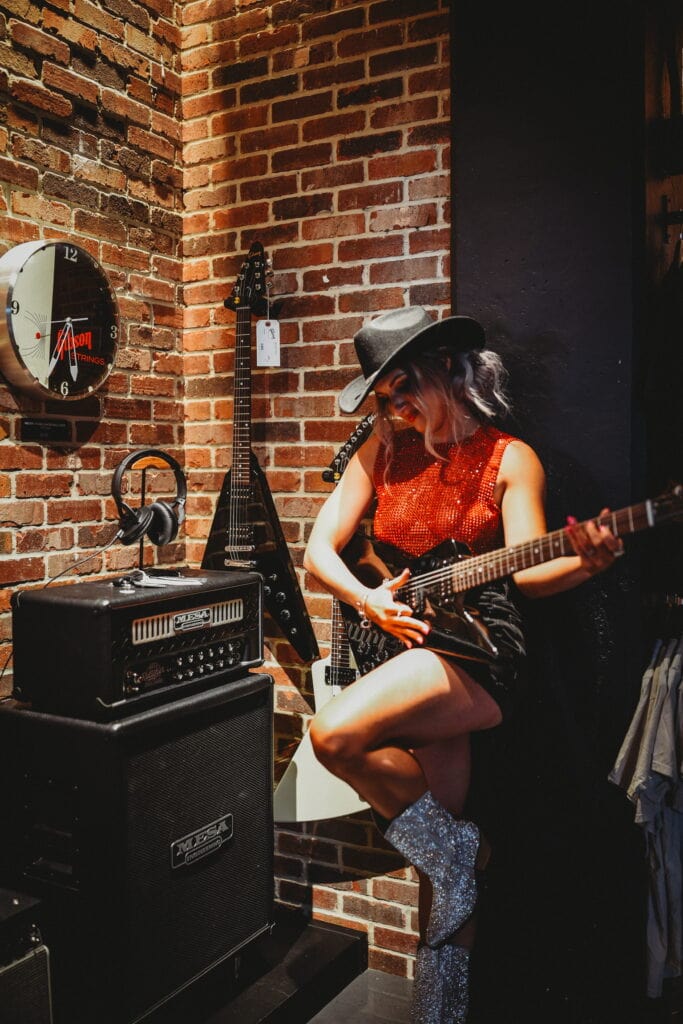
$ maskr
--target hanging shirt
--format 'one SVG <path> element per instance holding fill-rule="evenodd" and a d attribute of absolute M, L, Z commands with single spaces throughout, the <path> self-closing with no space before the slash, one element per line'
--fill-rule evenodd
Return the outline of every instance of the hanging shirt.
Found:
<path fill-rule="evenodd" d="M 683 735 L 683 639 L 674 639 L 667 642 L 657 641 L 651 660 L 643 676 L 639 701 L 630 726 L 609 777 L 610 781 L 624 789 L 635 808 L 635 820 L 644 830 L 648 863 L 648 896 L 646 935 L 647 971 L 647 995 L 653 998 L 660 997 L 664 978 L 680 976 L 683 970 L 683 784 L 681 759 Z"/>

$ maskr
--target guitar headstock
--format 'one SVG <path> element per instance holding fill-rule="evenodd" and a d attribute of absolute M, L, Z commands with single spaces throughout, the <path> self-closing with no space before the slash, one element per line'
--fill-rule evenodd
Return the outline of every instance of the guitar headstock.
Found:
<path fill-rule="evenodd" d="M 683 517 L 683 484 L 675 484 L 668 491 L 651 500 L 650 504 L 656 524 L 667 520 Z"/>
<path fill-rule="evenodd" d="M 323 478 L 326 482 L 338 482 L 352 456 L 362 445 L 370 433 L 377 413 L 370 413 L 357 426 L 333 460 L 328 469 L 324 470 L 322 474 Z"/>
<path fill-rule="evenodd" d="M 224 306 L 235 311 L 242 308 L 248 308 L 252 314 L 259 316 L 266 315 L 268 307 L 267 290 L 269 286 L 269 276 L 273 275 L 268 266 L 268 261 L 261 242 L 253 242 L 247 256 L 242 264 L 230 296 L 224 300 Z"/>

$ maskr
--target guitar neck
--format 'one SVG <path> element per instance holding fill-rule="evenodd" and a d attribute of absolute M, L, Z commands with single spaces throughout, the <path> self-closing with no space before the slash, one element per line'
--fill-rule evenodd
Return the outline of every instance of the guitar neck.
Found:
<path fill-rule="evenodd" d="M 441 587 L 444 593 L 460 593 L 482 584 L 488 583 L 561 556 L 569 556 L 575 553 L 565 529 L 560 529 L 526 542 L 479 555 L 465 558 L 446 567 L 417 577 L 407 583 L 399 592 L 407 594 L 420 590 Z M 655 514 L 652 501 L 646 501 L 594 519 L 598 524 L 608 526 L 616 536 L 625 536 L 655 525 Z"/>
<path fill-rule="evenodd" d="M 234 486 L 248 489 L 250 481 L 251 423 L 251 310 L 247 305 L 236 308 L 236 339 L 234 369 L 234 378 L 232 460 L 232 481 Z"/>
<path fill-rule="evenodd" d="M 355 667 L 351 665 L 351 648 L 339 601 L 335 597 L 332 604 L 331 635 L 331 646 L 329 658 L 329 664 L 325 671 L 325 683 L 330 686 L 337 687 L 344 687 L 355 681 L 357 674 Z"/>
<path fill-rule="evenodd" d="M 331 644 L 330 657 L 332 665 L 345 669 L 350 669 L 350 647 L 347 633 L 339 602 L 335 597 L 332 603 L 331 634 Z"/>

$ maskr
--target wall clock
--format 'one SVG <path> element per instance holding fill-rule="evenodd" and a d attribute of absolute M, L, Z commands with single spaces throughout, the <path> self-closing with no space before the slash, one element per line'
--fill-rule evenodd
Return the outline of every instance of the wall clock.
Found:
<path fill-rule="evenodd" d="M 117 303 L 104 270 L 87 251 L 69 242 L 40 240 L 16 245 L 0 258 L 0 371 L 11 384 L 34 396 L 68 402 L 88 396 L 103 384 L 113 367 L 119 332 Z"/>

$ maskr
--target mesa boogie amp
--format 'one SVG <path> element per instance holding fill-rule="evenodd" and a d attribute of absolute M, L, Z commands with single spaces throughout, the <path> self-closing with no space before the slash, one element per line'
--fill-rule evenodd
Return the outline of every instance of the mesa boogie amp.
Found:
<path fill-rule="evenodd" d="M 127 576 L 19 592 L 13 594 L 14 698 L 32 704 L 35 710 L 104 721 L 220 684 L 263 662 L 263 578 L 254 572 L 181 569 L 136 571 Z"/>

